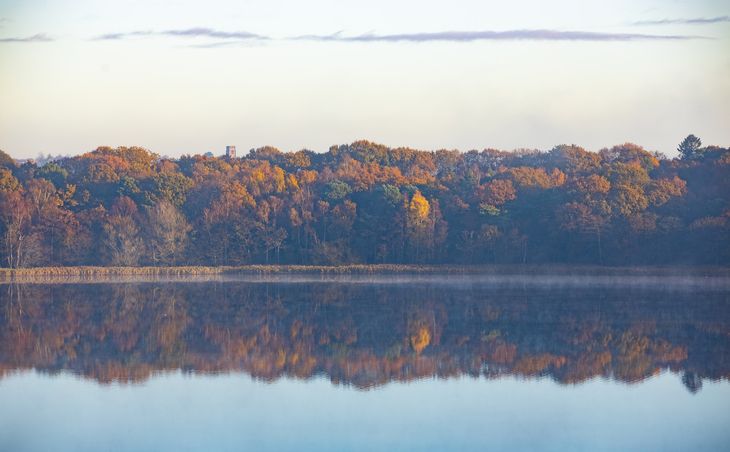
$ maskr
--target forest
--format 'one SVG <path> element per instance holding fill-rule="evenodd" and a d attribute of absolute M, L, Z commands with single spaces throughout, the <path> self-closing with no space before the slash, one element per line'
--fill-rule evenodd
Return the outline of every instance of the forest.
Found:
<path fill-rule="evenodd" d="M 342 265 L 347 264 L 544 264 L 553 263 L 607 265 L 730 265 L 730 148 L 704 145 L 692 134 L 678 145 L 679 157 L 671 159 L 630 142 L 593 152 L 574 145 L 559 145 L 550 150 L 421 151 L 408 148 L 392 148 L 366 141 L 336 146 L 321 154 L 311 151 L 284 152 L 272 147 L 255 148 L 238 158 L 191 155 L 168 159 L 140 147 L 102 147 L 81 155 L 41 162 L 15 160 L 0 150 L 0 260 L 3 267 L 72 266 L 141 266 L 282 264 Z"/>

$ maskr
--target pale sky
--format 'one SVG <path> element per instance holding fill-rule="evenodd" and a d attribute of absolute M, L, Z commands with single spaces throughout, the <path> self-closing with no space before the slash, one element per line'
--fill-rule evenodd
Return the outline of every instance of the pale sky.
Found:
<path fill-rule="evenodd" d="M 701 137 L 705 144 L 730 145 L 730 3 L 726 0 L 506 1 L 358 1 L 312 0 L 184 1 L 0 0 L 0 148 L 17 158 L 86 152 L 99 146 L 139 145 L 168 156 L 207 151 L 220 154 L 229 143 L 243 150 L 270 144 L 284 150 L 326 150 L 331 145 L 367 139 L 391 146 L 409 146 L 421 149 L 548 148 L 560 143 L 576 143 L 592 150 L 628 141 L 674 156 L 677 143 L 690 132 Z"/>

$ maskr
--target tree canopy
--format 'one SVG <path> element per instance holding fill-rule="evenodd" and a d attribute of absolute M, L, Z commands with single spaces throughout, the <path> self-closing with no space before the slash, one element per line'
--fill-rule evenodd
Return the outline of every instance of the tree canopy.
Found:
<path fill-rule="evenodd" d="M 39 165 L 31 161 L 19 164 L 0 152 L 0 257 L 4 266 L 77 265 L 231 265 L 255 263 L 326 264 L 365 263 L 582 263 L 616 265 L 645 264 L 730 264 L 730 149 L 714 146 L 702 147 L 700 139 L 690 135 L 679 146 L 682 159 L 669 159 L 629 142 L 592 153 L 576 145 L 560 145 L 546 152 L 531 150 L 508 152 L 491 149 L 463 153 L 450 150 L 426 151 L 390 147 L 365 141 L 331 147 L 328 152 L 283 152 L 271 147 L 259 148 L 238 159 L 187 154 L 177 159 L 164 158 L 141 147 L 102 147 L 79 156 L 62 158 Z"/>

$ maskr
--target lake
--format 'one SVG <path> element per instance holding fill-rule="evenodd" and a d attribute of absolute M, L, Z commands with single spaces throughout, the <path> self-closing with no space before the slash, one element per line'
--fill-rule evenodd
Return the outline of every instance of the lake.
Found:
<path fill-rule="evenodd" d="M 69 280 L 0 284 L 0 451 L 193 450 L 633 450 L 728 450 L 730 441 L 730 282 L 726 276 L 627 274 L 566 276 L 555 275 L 235 276 L 142 279 Z"/>

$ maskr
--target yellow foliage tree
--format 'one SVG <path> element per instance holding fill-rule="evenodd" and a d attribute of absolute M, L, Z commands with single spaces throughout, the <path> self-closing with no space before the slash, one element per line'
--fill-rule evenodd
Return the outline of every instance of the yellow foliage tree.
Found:
<path fill-rule="evenodd" d="M 430 210 L 430 205 L 427 199 L 422 195 L 420 191 L 416 191 L 412 198 L 409 206 L 409 210 L 413 218 L 417 220 L 424 220 L 428 218 Z"/>

